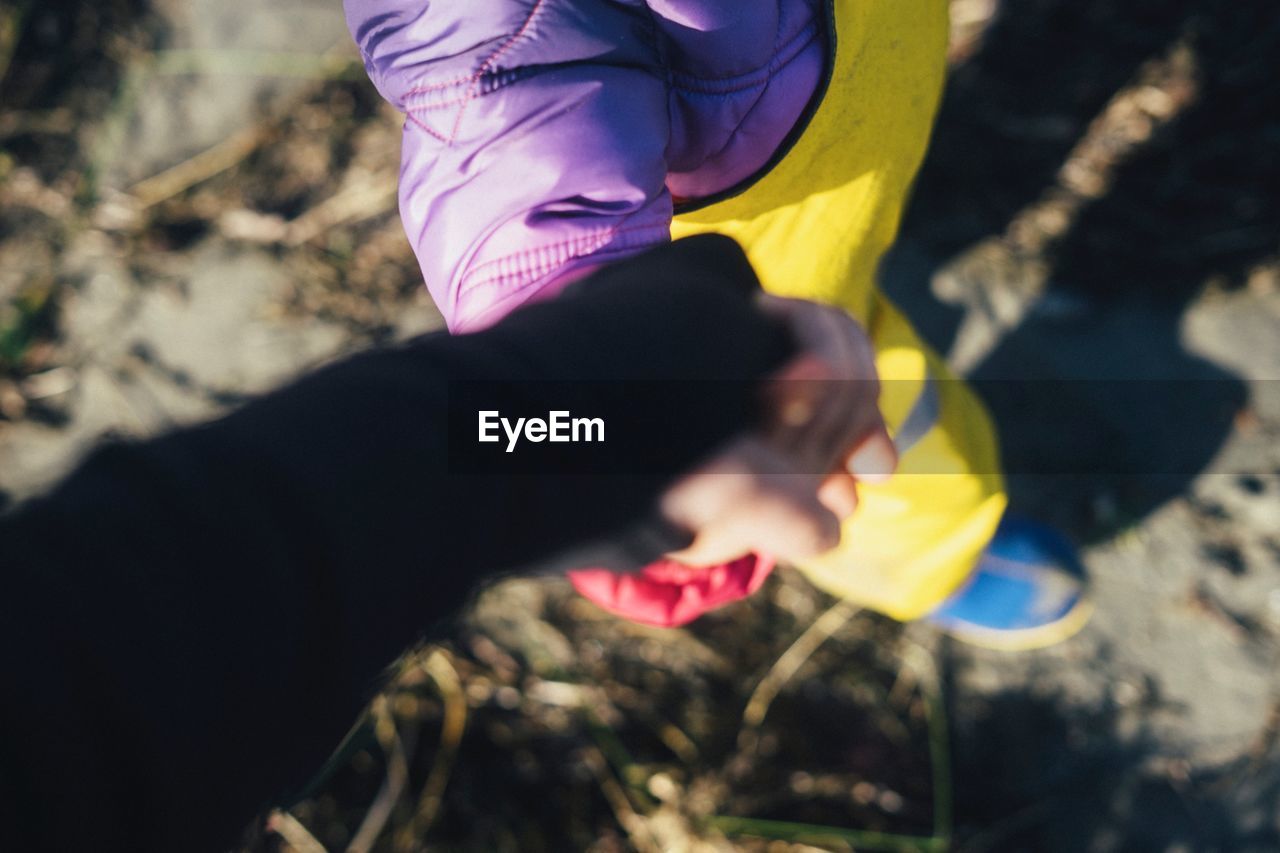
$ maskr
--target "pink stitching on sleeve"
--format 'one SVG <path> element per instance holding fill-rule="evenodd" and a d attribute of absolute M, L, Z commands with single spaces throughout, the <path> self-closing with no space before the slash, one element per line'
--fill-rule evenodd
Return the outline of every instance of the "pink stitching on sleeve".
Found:
<path fill-rule="evenodd" d="M 495 48 L 480 64 L 475 71 L 448 80 L 415 86 L 405 91 L 400 99 L 402 103 L 415 96 L 438 92 L 464 84 L 468 87 L 461 96 L 442 102 L 414 107 L 405 103 L 404 112 L 418 127 L 449 146 L 455 141 L 460 130 L 462 120 L 469 103 L 480 94 L 481 82 L 484 77 L 509 50 L 528 33 L 535 19 L 545 4 L 545 0 L 536 0 L 519 29 Z M 459 107 L 450 134 L 446 136 L 429 128 L 421 121 L 413 118 L 413 113 L 444 108 L 455 105 Z"/>
<path fill-rule="evenodd" d="M 536 0 L 527 17 L 520 28 L 504 43 L 497 48 L 481 65 L 472 76 L 466 98 L 460 106 L 452 129 L 447 144 L 452 144 L 460 130 L 461 122 L 469 104 L 479 93 L 479 82 L 497 60 L 526 35 L 538 13 L 544 5 L 545 0 Z"/>
<path fill-rule="evenodd" d="M 470 82 L 474 80 L 474 73 L 468 73 L 449 80 L 428 85 L 419 85 L 406 90 L 403 97 L 407 98 L 413 95 L 444 89 L 464 83 Z"/>
<path fill-rule="evenodd" d="M 577 259 L 602 257 L 633 250 L 668 240 L 670 236 L 670 227 L 668 223 L 637 226 L 610 226 L 597 231 L 578 235 L 552 244 L 528 248 L 478 265 L 468 270 L 459 283 L 457 294 L 461 296 L 478 288 L 532 276 L 530 281 L 524 282 L 517 292 L 556 268 Z M 482 273 L 494 267 L 498 267 L 498 272 L 481 277 Z"/>
<path fill-rule="evenodd" d="M 412 113 L 406 110 L 407 115 L 414 113 L 428 112 L 462 104 L 470 98 L 465 94 L 445 101 L 416 106 L 412 109 Z"/>
<path fill-rule="evenodd" d="M 411 113 L 406 113 L 406 119 L 427 134 L 445 144 L 449 144 L 450 140 L 443 135 L 431 128 Z"/>

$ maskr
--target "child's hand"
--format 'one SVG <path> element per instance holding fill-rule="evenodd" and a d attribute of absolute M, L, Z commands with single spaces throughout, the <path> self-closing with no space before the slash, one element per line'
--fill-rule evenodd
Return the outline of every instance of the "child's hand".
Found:
<path fill-rule="evenodd" d="M 663 496 L 662 510 L 668 518 L 696 534 L 693 545 L 669 557 L 692 566 L 726 562 L 751 551 L 769 553 L 791 561 L 811 557 L 838 545 L 842 520 L 852 514 L 857 504 L 856 481 L 880 482 L 892 474 L 898 459 L 877 404 L 879 389 L 872 348 L 863 328 L 841 310 L 807 301 L 765 297 L 766 309 L 789 324 L 801 351 L 770 384 L 766 394 L 769 416 L 761 430 L 739 439 L 675 485 Z"/>
<path fill-rule="evenodd" d="M 757 435 L 748 435 L 733 442 L 705 464 L 676 483 L 662 498 L 661 511 L 669 520 L 696 535 L 691 546 L 667 555 L 670 559 L 692 566 L 716 565 L 729 562 L 749 552 L 767 553 L 789 560 L 803 559 L 837 546 L 840 535 L 840 518 L 852 512 L 855 502 L 842 489 L 834 500 L 824 500 L 820 493 L 827 475 L 803 472 L 794 460 Z"/>

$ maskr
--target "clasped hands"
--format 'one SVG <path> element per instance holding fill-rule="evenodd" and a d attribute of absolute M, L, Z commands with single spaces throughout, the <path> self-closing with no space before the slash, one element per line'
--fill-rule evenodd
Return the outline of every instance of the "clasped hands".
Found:
<path fill-rule="evenodd" d="M 682 477 L 661 496 L 660 510 L 668 520 L 695 534 L 690 546 L 667 556 L 692 566 L 722 564 L 749 552 L 766 553 L 787 561 L 804 560 L 835 547 L 840 541 L 841 522 L 853 513 L 858 503 L 858 482 L 883 483 L 897 468 L 897 454 L 878 406 L 880 387 L 871 343 L 864 328 L 842 310 L 808 301 L 761 294 L 761 308 L 787 326 L 796 344 L 797 354 L 765 384 L 765 416 L 755 429 L 734 439 L 700 466 Z"/>

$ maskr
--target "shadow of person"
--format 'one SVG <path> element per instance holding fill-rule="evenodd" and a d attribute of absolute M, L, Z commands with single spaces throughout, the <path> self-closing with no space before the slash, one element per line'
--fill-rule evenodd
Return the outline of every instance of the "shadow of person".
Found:
<path fill-rule="evenodd" d="M 950 73 L 929 153 L 918 178 L 915 197 L 904 223 L 903 234 L 921 243 L 933 257 L 948 257 L 986 237 L 1000 234 L 1013 217 L 1051 185 L 1065 158 L 1115 93 L 1130 82 L 1138 68 L 1181 36 L 1194 12 L 1214 0 L 1131 0 L 1125 3 L 1096 0 L 1004 0 L 973 55 L 962 58 Z"/>
<path fill-rule="evenodd" d="M 1087 541 L 1115 533 L 1184 491 L 1193 478 L 1211 464 L 1247 403 L 1246 385 L 1234 375 L 1184 348 L 1182 329 L 1191 291 L 1145 292 L 1126 280 L 1105 300 L 1058 299 L 1066 286 L 1059 284 L 1030 306 L 1013 329 L 988 331 L 987 350 L 968 375 L 995 418 L 1002 447 L 1002 459 L 1012 506 Z M 926 278 L 897 279 L 886 287 L 936 346 L 957 323 L 960 313 L 929 298 Z M 1109 276 L 1105 265 L 1090 276 Z M 998 261 L 985 267 L 999 275 Z"/>
<path fill-rule="evenodd" d="M 1068 531 L 1083 542 L 1113 534 L 1184 491 L 1191 480 L 1211 463 L 1247 402 L 1244 384 L 1226 371 L 1184 350 L 1180 336 L 1183 303 L 1133 297 L 1111 303 L 1106 309 L 1068 318 L 1034 312 L 1003 340 L 971 376 L 976 388 L 991 408 L 998 425 L 1011 506 Z"/>
<path fill-rule="evenodd" d="M 1112 3 L 1105 0 L 1016 0 L 1006 3 L 974 53 L 955 68 L 899 243 L 881 270 L 885 289 L 940 352 L 968 353 L 968 372 L 998 421 L 1013 506 L 1086 540 L 1113 534 L 1179 494 L 1213 462 L 1249 401 L 1242 379 L 1188 349 L 1187 321 L 1199 315 L 1203 287 L 1238 288 L 1274 257 L 1280 244 L 1280 59 L 1280 22 L 1269 3 L 1183 0 Z M 955 693 L 956 777 L 975 781 L 957 794 L 962 850 L 1274 849 L 1279 844 L 1271 805 L 1280 782 L 1274 760 L 1245 757 L 1216 769 L 1152 770 L 1157 744 L 1121 733 L 1116 710 L 1013 686 L 995 694 Z M 1063 170 L 1125 87 L 1141 92 L 1144 67 L 1178 49 L 1191 57 L 1191 96 L 1112 162 L 1098 192 L 1079 196 L 1061 230 L 1031 245 L 1019 244 L 1016 224 L 1062 187 Z M 979 350 L 972 349 L 973 318 L 986 312 L 991 318 Z"/>
<path fill-rule="evenodd" d="M 1235 287 L 1280 247 L 1280 158 L 1272 156 L 1280 136 L 1280 28 L 1267 4 L 1185 0 L 1170 3 L 1033 0 L 1005 4 L 975 53 L 954 70 L 901 240 L 882 270 L 886 288 L 935 347 L 947 353 L 965 344 L 964 326 L 981 291 L 1036 291 L 1024 279 L 1041 276 L 1040 291 L 1023 294 L 1014 320 L 988 332 L 984 352 L 967 366 L 999 423 L 1013 504 L 1087 539 L 1130 523 L 1183 490 L 1217 453 L 1247 398 L 1238 378 L 1185 349 L 1181 331 L 1186 312 L 1207 280 Z M 1064 164 L 1096 117 L 1151 59 L 1166 55 L 1176 43 L 1192 54 L 1194 94 L 1187 105 L 1112 165 L 1103 192 L 1079 202 L 1063 232 L 1045 238 L 1030 265 L 1016 245 L 950 276 L 953 297 L 970 310 L 942 304 L 930 294 L 931 281 L 977 244 L 1007 242 L 1012 223 L 1059 185 Z"/>
<path fill-rule="evenodd" d="M 1107 703 L 1100 707 L 1080 704 L 1062 692 L 1041 694 L 1008 690 L 982 699 L 980 706 L 964 709 L 958 714 L 956 764 L 962 776 L 982 783 L 957 787 L 958 851 L 1037 851 L 1041 853 L 1071 853 L 1075 851 L 1250 850 L 1274 850 L 1280 843 L 1280 835 L 1274 823 L 1273 805 L 1280 792 L 1280 773 L 1273 755 L 1245 757 L 1222 767 L 1202 771 L 1158 756 L 1159 748 L 1145 729 L 1123 723 L 1124 710 Z"/>
<path fill-rule="evenodd" d="M 1194 57 L 1196 92 L 1194 100 L 1153 135 L 1149 142 L 1121 164 L 1108 192 L 1086 207 L 1057 249 L 1057 273 L 1063 282 L 1101 302 L 1133 293 L 1180 300 L 1190 299 L 1206 280 L 1213 279 L 1228 287 L 1241 284 L 1255 265 L 1274 258 L 1280 250 L 1280 107 L 1280 26 L 1273 4 L 1199 2 L 1190 12 L 1181 29 Z"/>

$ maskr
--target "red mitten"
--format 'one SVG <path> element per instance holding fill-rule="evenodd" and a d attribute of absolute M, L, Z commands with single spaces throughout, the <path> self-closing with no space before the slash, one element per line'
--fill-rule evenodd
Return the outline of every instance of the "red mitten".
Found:
<path fill-rule="evenodd" d="M 634 573 L 622 574 L 603 568 L 592 568 L 570 571 L 566 574 L 576 590 L 586 598 L 606 610 L 635 622 L 665 627 L 680 626 L 692 621 L 704 613 L 746 597 L 759 589 L 776 564 L 775 558 L 753 553 L 726 564 L 702 567 L 691 567 L 672 560 L 659 560 Z"/>

